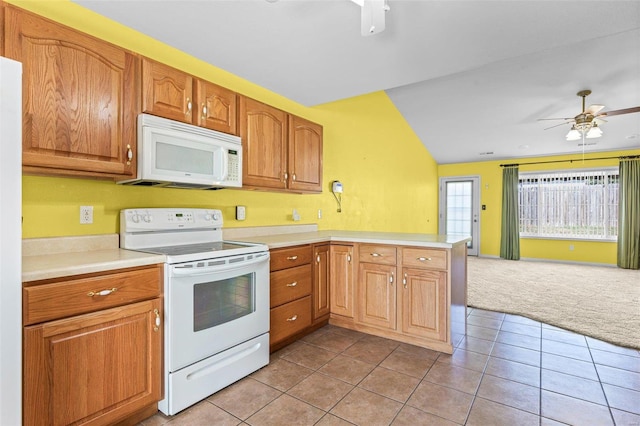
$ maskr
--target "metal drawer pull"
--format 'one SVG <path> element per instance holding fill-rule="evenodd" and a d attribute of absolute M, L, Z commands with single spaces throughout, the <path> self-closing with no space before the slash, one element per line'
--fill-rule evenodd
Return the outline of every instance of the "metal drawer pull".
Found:
<path fill-rule="evenodd" d="M 153 329 L 156 333 L 158 331 L 161 324 L 161 320 L 159 311 L 157 310 L 159 309 L 154 309 L 153 312 L 155 315 L 156 316 L 155 321 L 155 325 Z"/>
<path fill-rule="evenodd" d="M 404 288 L 407 289 L 407 273 L 404 273 L 403 284 Z"/>
<path fill-rule="evenodd" d="M 292 322 L 297 320 L 297 315 L 292 316 L 294 317 L 288 318 L 287 317 L 286 321 L 291 322 Z"/>
<path fill-rule="evenodd" d="M 394 273 L 392 272 L 390 276 L 390 284 L 393 284 L 394 280 Z"/>
<path fill-rule="evenodd" d="M 106 296 L 118 290 L 115 287 L 114 288 L 102 290 L 97 292 L 91 291 L 87 293 L 87 296 L 91 297 L 96 296 Z"/>
<path fill-rule="evenodd" d="M 424 262 L 425 261 L 430 261 L 433 259 L 430 257 L 427 258 L 423 257 L 418 257 L 417 260 L 420 261 Z"/>
<path fill-rule="evenodd" d="M 297 282 L 294 282 L 286 284 L 287 287 L 293 287 L 297 286 L 298 283 Z"/>
<path fill-rule="evenodd" d="M 377 253 L 373 252 L 375 253 L 371 253 L 369 254 L 373 257 L 382 257 L 382 255 L 378 253 Z"/>
<path fill-rule="evenodd" d="M 291 260 L 293 261 L 298 259 L 298 256 L 296 255 L 292 256 L 287 257 L 287 260 Z"/>

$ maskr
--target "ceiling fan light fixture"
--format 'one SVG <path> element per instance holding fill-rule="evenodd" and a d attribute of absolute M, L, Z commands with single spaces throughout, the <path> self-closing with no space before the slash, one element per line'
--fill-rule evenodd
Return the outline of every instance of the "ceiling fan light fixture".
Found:
<path fill-rule="evenodd" d="M 601 137 L 603 133 L 601 129 L 598 127 L 597 123 L 594 123 L 593 128 L 592 126 L 587 133 L 585 137 L 589 139 Z"/>
<path fill-rule="evenodd" d="M 568 141 L 572 141 L 581 139 L 581 134 L 576 128 L 574 124 L 566 136 L 566 140 Z"/>

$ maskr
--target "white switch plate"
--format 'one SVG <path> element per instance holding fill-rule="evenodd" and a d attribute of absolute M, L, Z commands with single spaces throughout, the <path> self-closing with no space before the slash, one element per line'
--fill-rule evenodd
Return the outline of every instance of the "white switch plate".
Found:
<path fill-rule="evenodd" d="M 92 224 L 93 222 L 93 206 L 80 206 L 80 224 Z"/>
<path fill-rule="evenodd" d="M 292 215 L 293 221 L 300 221 L 301 218 L 297 210 L 298 209 L 293 209 Z"/>
<path fill-rule="evenodd" d="M 244 206 L 239 205 L 237 206 L 236 207 L 236 220 L 241 221 L 245 220 L 246 218 L 246 207 Z"/>
<path fill-rule="evenodd" d="M 322 209 L 318 209 L 318 211 L 317 215 L 318 219 L 322 219 Z"/>

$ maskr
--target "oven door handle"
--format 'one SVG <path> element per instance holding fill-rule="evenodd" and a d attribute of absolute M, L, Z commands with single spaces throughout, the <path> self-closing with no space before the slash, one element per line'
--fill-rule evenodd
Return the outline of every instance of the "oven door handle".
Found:
<path fill-rule="evenodd" d="M 197 267 L 190 267 L 183 265 L 174 265 L 170 267 L 170 276 L 193 276 L 209 274 L 213 272 L 223 272 L 232 271 L 245 268 L 249 266 L 269 261 L 270 257 L 267 253 L 267 255 L 260 255 L 250 260 L 243 260 L 242 262 L 232 263 L 226 263 L 221 265 Z"/>

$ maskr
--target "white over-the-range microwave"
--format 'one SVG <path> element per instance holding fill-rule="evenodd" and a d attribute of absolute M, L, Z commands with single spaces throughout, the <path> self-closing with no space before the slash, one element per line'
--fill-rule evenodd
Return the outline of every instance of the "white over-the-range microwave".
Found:
<path fill-rule="evenodd" d="M 140 114 L 138 118 L 137 161 L 137 175 L 135 179 L 117 181 L 120 184 L 177 188 L 212 189 L 242 186 L 242 145 L 239 137 L 147 114 Z"/>

